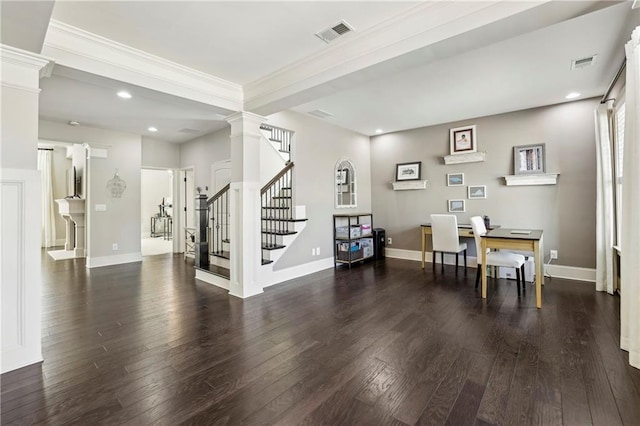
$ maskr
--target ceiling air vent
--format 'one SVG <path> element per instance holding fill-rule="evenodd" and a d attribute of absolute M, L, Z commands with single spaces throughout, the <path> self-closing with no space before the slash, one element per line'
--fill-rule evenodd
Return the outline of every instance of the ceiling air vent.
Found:
<path fill-rule="evenodd" d="M 587 67 L 592 66 L 595 62 L 597 55 L 593 55 L 588 57 L 577 59 L 575 59 L 571 61 L 571 69 L 578 69 Z"/>
<path fill-rule="evenodd" d="M 333 26 L 315 34 L 318 37 L 327 43 L 329 43 L 339 37 L 354 30 L 344 19 L 337 24 Z"/>
<path fill-rule="evenodd" d="M 191 134 L 197 134 L 202 133 L 198 130 L 189 128 L 182 128 L 184 129 L 180 129 L 178 132 L 182 133 Z"/>
<path fill-rule="evenodd" d="M 333 116 L 334 115 L 330 113 L 319 109 L 316 109 L 307 113 L 311 115 L 320 118 L 325 118 Z"/>

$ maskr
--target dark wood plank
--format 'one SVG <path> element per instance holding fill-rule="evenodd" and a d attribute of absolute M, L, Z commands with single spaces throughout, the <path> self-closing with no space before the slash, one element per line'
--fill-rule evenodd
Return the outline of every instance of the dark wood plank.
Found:
<path fill-rule="evenodd" d="M 43 255 L 42 327 L 44 362 L 0 376 L 0 412 L 3 424 L 228 424 L 449 424 L 537 424 L 541 425 L 640 424 L 640 372 L 628 365 L 627 354 L 619 349 L 619 298 L 593 291 L 592 286 L 560 279 L 546 280 L 543 310 L 535 310 L 535 294 L 531 286 L 519 297 L 512 281 L 490 279 L 488 299 L 482 300 L 474 287 L 475 274 L 455 274 L 453 267 L 422 270 L 417 262 L 390 259 L 344 268 L 326 270 L 268 288 L 262 295 L 245 300 L 230 297 L 224 290 L 194 281 L 192 262 L 173 255 L 152 256 L 139 263 L 86 270 L 82 260 L 54 261 Z"/>

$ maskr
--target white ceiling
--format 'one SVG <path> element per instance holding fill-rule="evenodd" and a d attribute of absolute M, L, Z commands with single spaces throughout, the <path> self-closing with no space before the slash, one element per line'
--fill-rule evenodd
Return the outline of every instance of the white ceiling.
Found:
<path fill-rule="evenodd" d="M 622 30 L 630 17 L 630 4 L 619 4 L 545 28 L 456 55 L 434 60 L 422 51 L 394 60 L 394 66 L 382 79 L 371 80 L 292 109 L 304 113 L 319 109 L 335 114 L 324 120 L 372 136 L 377 129 L 389 132 L 566 102 L 565 96 L 572 91 L 582 93 L 581 99 L 602 95 L 618 69 L 624 56 Z M 592 67 L 570 70 L 571 60 L 586 57 L 594 54 L 598 55 Z"/>
<path fill-rule="evenodd" d="M 303 113 L 319 108 L 334 113 L 326 121 L 370 136 L 378 127 L 389 132 L 562 102 L 569 91 L 580 91 L 584 97 L 601 95 L 617 70 L 623 58 L 623 45 L 629 35 L 632 15 L 629 3 L 582 1 L 547 3 L 536 11 L 539 16 L 521 14 L 403 55 L 339 78 L 315 91 L 316 98 L 293 109 Z M 344 19 L 361 31 L 412 7 L 416 2 L 129 2 L 79 2 L 57 1 L 53 11 L 52 18 L 127 45 L 236 83 L 251 82 L 328 47 L 313 34 Z M 87 125 L 136 133 L 167 141 L 182 142 L 224 127 L 223 117 L 230 111 L 62 67 L 56 66 L 53 77 L 42 79 L 40 110 L 43 118 L 64 122 L 75 120 Z M 588 69 L 569 71 L 570 60 L 598 53 L 597 64 Z M 133 93 L 134 99 L 125 101 L 115 96 L 116 91 L 125 87 Z M 538 29 L 551 12 L 556 22 L 576 18 Z M 152 134 L 145 130 L 152 124 L 160 131 Z M 3 15 L 3 24 L 11 19 Z"/>

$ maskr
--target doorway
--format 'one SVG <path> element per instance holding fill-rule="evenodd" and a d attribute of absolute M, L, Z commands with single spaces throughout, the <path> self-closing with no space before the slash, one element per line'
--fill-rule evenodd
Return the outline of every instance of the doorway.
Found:
<path fill-rule="evenodd" d="M 180 170 L 180 174 L 179 189 L 182 212 L 181 223 L 183 227 L 179 235 L 179 242 L 181 249 L 184 253 L 185 257 L 193 258 L 195 253 L 194 249 L 195 237 L 195 216 L 194 211 L 195 196 L 194 173 L 194 168 L 191 167 Z"/>
<path fill-rule="evenodd" d="M 160 255 L 173 252 L 174 220 L 173 187 L 174 171 L 166 169 L 141 169 L 141 248 L 142 256 Z"/>

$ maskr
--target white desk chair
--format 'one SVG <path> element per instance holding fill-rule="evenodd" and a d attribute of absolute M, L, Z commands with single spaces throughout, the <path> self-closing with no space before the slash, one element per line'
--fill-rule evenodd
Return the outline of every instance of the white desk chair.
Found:
<path fill-rule="evenodd" d="M 442 269 L 444 269 L 444 253 L 451 253 L 456 255 L 456 275 L 458 271 L 459 257 L 460 252 L 464 252 L 464 266 L 466 275 L 467 261 L 467 243 L 459 243 L 459 238 L 457 222 L 457 218 L 455 215 L 435 214 L 431 215 L 432 240 L 433 268 L 435 269 L 437 252 L 441 252 L 441 261 Z"/>
<path fill-rule="evenodd" d="M 490 266 L 506 267 L 515 268 L 516 272 L 517 286 L 518 294 L 520 294 L 520 283 L 522 280 L 522 288 L 525 289 L 524 269 L 525 257 L 520 254 L 503 251 L 491 251 L 487 250 L 485 267 Z M 482 217 L 475 216 L 470 219 L 473 231 L 477 254 L 477 261 L 478 265 L 476 277 L 475 288 L 478 288 L 480 278 L 483 273 L 481 241 L 481 236 L 487 233 Z"/>

